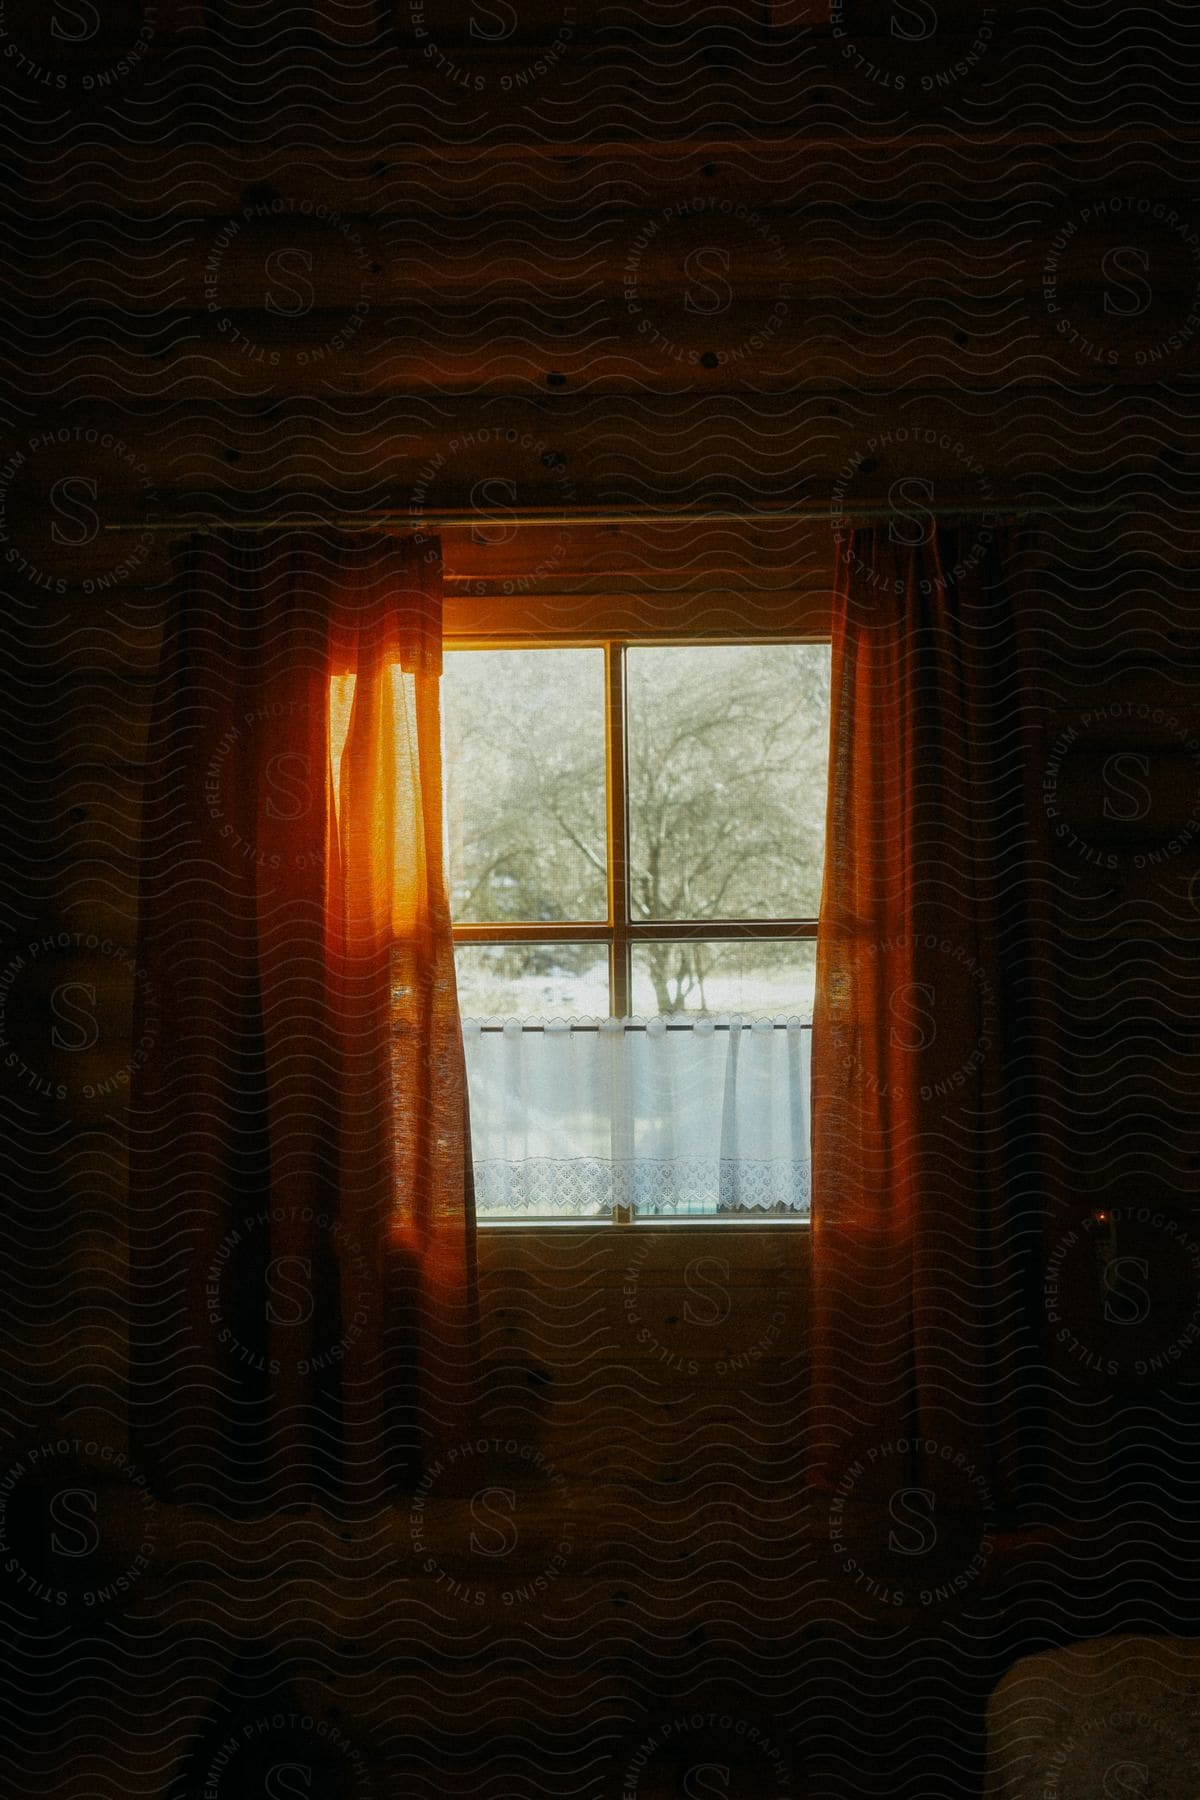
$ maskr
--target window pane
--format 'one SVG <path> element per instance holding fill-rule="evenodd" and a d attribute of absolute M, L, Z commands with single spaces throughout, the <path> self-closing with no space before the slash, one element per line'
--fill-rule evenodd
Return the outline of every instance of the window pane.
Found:
<path fill-rule="evenodd" d="M 636 1016 L 739 1014 L 748 1018 L 812 1018 L 816 951 L 815 939 L 774 942 L 747 940 L 736 942 L 638 942 L 632 946 L 632 1004 Z"/>
<path fill-rule="evenodd" d="M 459 944 L 454 947 L 460 1013 L 466 1019 L 497 1020 L 536 1018 L 603 1018 L 609 1014 L 609 970 L 607 946 L 592 943 L 492 944 Z"/>
<path fill-rule="evenodd" d="M 626 654 L 630 912 L 633 919 L 814 918 L 818 909 L 823 854 L 828 740 L 830 651 L 828 645 L 632 647 Z"/>
<path fill-rule="evenodd" d="M 456 922 L 603 920 L 607 915 L 605 806 L 604 658 L 600 649 L 462 651 L 446 653 L 443 676 L 447 854 L 452 915 Z"/>

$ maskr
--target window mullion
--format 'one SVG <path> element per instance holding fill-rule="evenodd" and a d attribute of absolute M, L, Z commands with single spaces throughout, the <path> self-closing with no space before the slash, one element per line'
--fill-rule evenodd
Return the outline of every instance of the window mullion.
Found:
<path fill-rule="evenodd" d="M 606 642 L 607 717 L 608 881 L 609 923 L 612 930 L 610 964 L 610 1008 L 614 1017 L 625 1018 L 630 1012 L 629 974 L 627 809 L 626 805 L 625 662 L 623 642 L 611 639 Z M 623 1167 L 631 1167 L 629 1095 L 626 1088 L 627 1058 L 620 1033 L 609 1044 L 611 1095 L 610 1146 L 614 1183 L 613 1224 L 626 1226 L 633 1222 L 632 1207 L 621 1202 L 617 1173 Z"/>
<path fill-rule="evenodd" d="M 610 983 L 610 1004 L 614 1017 L 625 1017 L 630 1013 L 630 983 L 628 913 L 628 866 L 626 780 L 625 698 L 624 686 L 625 670 L 624 644 L 618 640 L 609 640 L 605 645 L 607 694 L 608 895 L 612 945 Z"/>

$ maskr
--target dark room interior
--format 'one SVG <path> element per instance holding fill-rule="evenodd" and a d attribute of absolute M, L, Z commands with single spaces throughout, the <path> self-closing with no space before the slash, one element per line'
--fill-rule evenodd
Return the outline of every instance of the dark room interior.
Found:
<path fill-rule="evenodd" d="M 0 951 L 4 1291 L 0 1495 L 4 1791 L 56 1800 L 1195 1800 L 1200 1793 L 1200 133 L 1200 12 L 1184 0 L 995 0 L 0 0 L 6 286 L 0 431 L 6 852 Z"/>

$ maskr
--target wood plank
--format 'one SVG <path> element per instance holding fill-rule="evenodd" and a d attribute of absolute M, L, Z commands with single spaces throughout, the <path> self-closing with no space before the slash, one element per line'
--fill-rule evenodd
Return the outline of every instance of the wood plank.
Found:
<path fill-rule="evenodd" d="M 1059 378 L 1086 385 L 1132 389 L 1200 373 L 1200 289 L 1156 290 L 1154 308 L 1128 320 L 1114 321 L 1104 290 L 1057 290 L 1054 319 L 1014 283 L 1000 280 L 995 295 L 913 293 L 885 300 L 863 292 L 796 293 L 788 282 L 760 291 L 731 289 L 714 245 L 713 279 L 696 290 L 722 302 L 719 314 L 706 318 L 677 299 L 604 294 L 556 304 L 507 298 L 472 307 L 412 301 L 387 311 L 365 283 L 360 297 L 286 321 L 262 311 L 147 315 L 85 302 L 75 323 L 69 312 L 43 319 L 35 329 L 10 317 L 0 327 L 21 358 L 15 394 L 91 390 L 109 379 L 134 399 L 163 393 L 202 401 L 214 390 L 288 397 L 330 387 L 348 392 L 519 395 L 549 388 L 589 394 L 792 394 L 843 389 L 855 395 L 941 389 L 952 383 L 1034 390 Z"/>
<path fill-rule="evenodd" d="M 457 44 L 429 35 L 406 45 L 293 31 L 288 38 L 285 85 L 280 88 L 279 41 L 275 26 L 231 38 L 230 46 L 193 37 L 175 45 L 150 35 L 133 67 L 121 72 L 129 35 L 107 44 L 99 37 L 77 45 L 65 67 L 49 34 L 25 37 L 21 49 L 28 94 L 62 108 L 61 74 L 77 115 L 100 117 L 114 101 L 170 108 L 176 120 L 215 139 L 225 136 L 231 115 L 251 137 L 287 129 L 301 114 L 311 122 L 314 100 L 342 122 L 356 114 L 378 129 L 385 118 L 393 141 L 428 141 L 455 129 L 537 138 L 549 135 L 641 139 L 648 134 L 645 94 L 652 93 L 652 134 L 709 133 L 736 120 L 747 130 L 786 130 L 799 113 L 832 132 L 844 127 L 851 112 L 854 132 L 893 131 L 902 123 L 939 121 L 954 136 L 974 105 L 1026 128 L 1042 121 L 1046 70 L 1077 76 L 1089 47 L 1076 42 L 1068 55 L 1060 34 L 1034 12 L 1003 26 L 999 17 L 913 42 L 884 32 L 851 36 L 842 25 L 782 34 L 743 28 L 698 35 L 690 18 L 684 32 L 615 34 L 566 44 Z M 1096 79 L 1078 84 L 1073 111 L 1082 123 L 1103 124 L 1112 107 L 1111 55 L 1096 52 Z M 1130 53 L 1150 81 L 1170 70 L 1170 46 L 1152 36 Z"/>
<path fill-rule="evenodd" d="M 736 262 L 736 286 L 749 294 L 772 291 L 784 278 L 797 293 L 833 291 L 894 296 L 897 282 L 920 280 L 922 293 L 993 291 L 1001 277 L 1038 286 L 1046 258 L 1055 250 L 1061 263 L 1058 286 L 1082 288 L 1115 240 L 1144 245 L 1153 253 L 1155 285 L 1167 292 L 1195 290 L 1198 241 L 1186 183 L 1164 169 L 1152 181 L 1144 167 L 1122 193 L 1111 183 L 1055 192 L 1040 178 L 1014 194 L 1011 169 L 998 174 L 991 160 L 931 194 L 907 195 L 902 208 L 872 185 L 848 191 L 845 168 L 830 171 L 829 190 L 815 182 L 811 159 L 804 161 L 804 182 L 781 175 L 777 160 L 758 168 L 675 175 L 669 197 L 616 189 L 604 170 L 576 178 L 569 193 L 481 194 L 478 188 L 427 211 L 428 192 L 414 185 L 412 200 L 356 208 L 346 192 L 334 204 L 282 196 L 246 201 L 225 212 L 190 210 L 152 218 L 79 204 L 12 221 L 11 250 L 24 298 L 63 310 L 82 301 L 122 302 L 132 311 L 204 312 L 209 303 L 233 312 L 265 307 L 273 276 L 265 263 L 282 248 L 293 252 L 293 282 L 303 270 L 326 308 L 354 302 L 366 286 L 380 303 L 413 303 L 432 293 L 481 300 L 529 293 L 585 297 L 600 288 L 665 296 L 687 285 L 686 257 L 693 246 L 719 242 Z M 970 218 L 953 216 L 946 204 L 969 177 L 972 197 Z"/>
<path fill-rule="evenodd" d="M 105 218 L 114 208 L 125 230 L 130 219 L 226 219 L 248 205 L 325 206 L 349 216 L 448 219 L 456 212 L 481 213 L 505 205 L 574 215 L 602 200 L 658 210 L 690 187 L 739 201 L 767 191 L 798 204 L 884 208 L 942 201 L 965 191 L 988 198 L 1026 189 L 1031 197 L 1085 191 L 1136 197 L 1149 186 L 1186 195 L 1200 167 L 1200 128 L 1190 123 L 1096 126 L 1044 120 L 1026 130 L 981 125 L 968 132 L 911 126 L 902 132 L 822 133 L 803 115 L 785 132 L 685 134 L 671 141 L 647 131 L 638 142 L 600 137 L 566 143 L 517 141 L 396 145 L 377 118 L 349 116 L 342 141 L 322 146 L 320 155 L 298 156 L 293 141 L 183 143 L 169 159 L 149 160 L 138 145 L 102 140 L 91 146 L 86 164 L 59 158 L 26 163 L 20 218 L 57 222 L 78 210 Z"/>
<path fill-rule="evenodd" d="M 36 429 L 11 437 L 0 465 L 12 528 L 19 506 L 34 513 L 65 474 L 89 474 L 99 483 L 95 501 L 105 519 L 172 517 L 218 501 L 251 517 L 285 503 L 302 508 L 340 496 L 342 510 L 385 506 L 418 520 L 437 509 L 470 504 L 477 482 L 503 475 L 516 485 L 502 497 L 507 505 L 583 510 L 598 504 L 666 509 L 701 501 L 731 507 L 827 497 L 840 476 L 844 506 L 886 492 L 893 477 L 920 472 L 984 503 L 986 481 L 1002 476 L 1062 484 L 1144 475 L 1169 497 L 1172 473 L 1183 479 L 1200 433 L 1200 398 L 1188 386 L 1153 386 L 1115 406 L 1112 394 L 1071 391 L 1061 386 L 1023 391 L 967 391 L 953 387 L 894 398 L 826 392 L 791 395 L 578 396 L 567 392 L 489 399 L 355 396 L 178 407 L 81 408 L 48 416 Z M 478 491 L 475 499 L 489 521 L 500 511 L 496 497 Z"/>

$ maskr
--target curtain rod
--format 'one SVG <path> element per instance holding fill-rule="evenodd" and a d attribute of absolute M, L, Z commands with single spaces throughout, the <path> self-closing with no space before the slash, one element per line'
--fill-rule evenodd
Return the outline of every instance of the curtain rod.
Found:
<path fill-rule="evenodd" d="M 462 1023 L 476 1026 L 480 1033 L 503 1033 L 509 1023 L 518 1024 L 522 1033 L 543 1033 L 553 1029 L 595 1033 L 613 1028 L 605 1024 L 564 1022 L 561 1026 L 549 1027 L 543 1024 L 525 1023 L 518 1019 L 501 1023 L 485 1023 L 468 1018 Z M 702 1016 L 694 1020 L 679 1022 L 666 1022 L 663 1028 L 667 1031 L 694 1031 L 699 1023 L 711 1023 L 713 1031 L 749 1030 L 760 1020 L 745 1020 L 739 1025 L 708 1020 Z M 645 1022 L 628 1023 L 623 1020 L 617 1020 L 622 1032 L 645 1032 L 648 1026 Z M 774 1030 L 787 1030 L 793 1021 L 781 1023 L 773 1019 L 768 1021 Z M 796 1026 L 802 1030 L 812 1030 L 811 1021 L 795 1019 Z"/>
<path fill-rule="evenodd" d="M 390 513 L 342 515 L 282 515 L 261 519 L 191 519 L 182 517 L 110 523 L 103 528 L 108 532 L 266 530 L 303 526 L 366 530 L 388 526 L 406 526 L 418 536 L 448 530 L 564 526 L 668 524 L 680 523 L 758 525 L 770 523 L 797 523 L 825 518 L 832 524 L 895 515 L 902 510 L 885 502 L 863 503 L 846 508 L 831 518 L 829 502 L 817 502 L 804 507 L 716 510 L 682 508 L 672 512 L 620 508 L 564 509 L 559 511 L 506 509 L 495 517 L 462 510 L 414 518 L 412 514 Z M 944 504 L 922 502 L 919 510 L 940 517 L 1017 517 L 1112 510 L 1111 504 L 1069 507 L 1008 503 L 953 502 Z"/>

